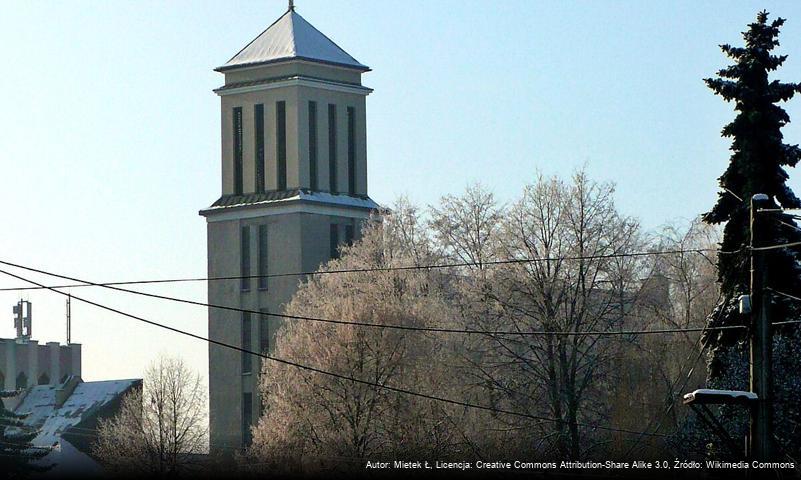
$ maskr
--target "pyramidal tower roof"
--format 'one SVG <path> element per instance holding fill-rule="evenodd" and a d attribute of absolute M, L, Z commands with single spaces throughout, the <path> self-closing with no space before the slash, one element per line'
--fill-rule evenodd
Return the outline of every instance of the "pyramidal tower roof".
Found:
<path fill-rule="evenodd" d="M 297 13 L 290 1 L 290 7 L 283 15 L 247 45 L 224 65 L 215 70 L 223 72 L 243 67 L 260 65 L 291 60 L 304 60 L 366 71 L 371 69 L 356 60 Z"/>

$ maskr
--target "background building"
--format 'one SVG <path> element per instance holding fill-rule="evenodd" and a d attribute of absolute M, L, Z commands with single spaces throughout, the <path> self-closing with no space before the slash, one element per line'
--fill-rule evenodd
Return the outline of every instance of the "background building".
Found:
<path fill-rule="evenodd" d="M 338 247 L 357 238 L 360 224 L 378 206 L 368 197 L 366 150 L 366 97 L 372 90 L 361 85 L 361 75 L 370 69 L 357 61 L 301 17 L 290 4 L 290 9 L 217 71 L 225 74 L 225 84 L 215 91 L 221 98 L 222 158 L 222 196 L 200 214 L 207 218 L 208 276 L 261 276 L 257 278 L 209 282 L 208 302 L 260 312 L 259 315 L 209 308 L 209 338 L 267 353 L 273 349 L 275 330 L 281 324 L 268 314 L 280 312 L 303 278 L 294 276 L 267 278 L 265 274 L 314 271 L 320 264 L 338 255 Z M 250 443 L 250 427 L 261 411 L 256 382 L 261 363 L 250 355 L 209 344 L 210 444 L 212 451 L 230 452 Z"/>
<path fill-rule="evenodd" d="M 56 385 L 40 385 L 31 387 L 21 394 L 15 412 L 28 415 L 24 420 L 25 426 L 38 430 L 38 435 L 30 442 L 37 448 L 53 447 L 49 454 L 36 461 L 40 465 L 47 466 L 54 465 L 45 475 L 55 478 L 101 475 L 102 467 L 92 455 L 92 448 L 97 436 L 97 430 L 100 420 L 109 418 L 116 414 L 124 396 L 136 388 L 142 388 L 142 380 L 138 379 L 83 382 L 78 376 L 70 376 L 63 383 Z"/>
<path fill-rule="evenodd" d="M 46 473 L 50 476 L 101 474 L 101 467 L 91 456 L 92 445 L 96 439 L 98 422 L 115 414 L 124 395 L 135 388 L 142 388 L 142 379 L 84 382 L 81 378 L 81 345 L 69 342 L 65 345 L 55 342 L 47 342 L 44 346 L 32 338 L 32 310 L 30 302 L 21 300 L 14 308 L 17 339 L 0 339 L 0 390 L 17 391 L 17 395 L 2 400 L 6 408 L 24 416 L 24 427 L 37 430 L 37 436 L 30 442 L 37 448 L 50 448 L 49 453 L 36 461 L 43 466 L 56 465 Z"/>
<path fill-rule="evenodd" d="M 14 307 L 15 321 L 15 326 L 17 330 L 17 339 L 0 339 L 0 389 L 9 391 L 25 389 L 34 385 L 55 385 L 63 382 L 70 376 L 81 376 L 81 345 L 74 343 L 63 345 L 58 342 L 48 342 L 42 346 L 37 340 L 32 340 L 32 319 L 30 302 L 21 301 Z"/>

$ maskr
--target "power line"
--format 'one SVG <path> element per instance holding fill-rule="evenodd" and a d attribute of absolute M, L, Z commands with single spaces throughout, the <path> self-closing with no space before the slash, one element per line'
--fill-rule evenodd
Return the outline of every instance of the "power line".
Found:
<path fill-rule="evenodd" d="M 765 291 L 766 290 L 770 291 L 776 294 L 796 301 L 801 301 L 801 297 L 795 296 L 784 292 L 778 291 L 774 289 L 769 287 L 765 287 Z M 772 325 L 781 325 L 794 324 L 801 323 L 801 320 L 787 320 L 789 321 L 773 322 Z"/>
<path fill-rule="evenodd" d="M 163 295 L 96 283 L 31 267 L 0 260 L 1 264 L 33 272 L 76 282 L 80 282 L 86 286 L 96 286 L 132 294 L 193 305 L 251 314 L 272 316 L 292 320 L 375 328 L 436 333 L 467 334 L 477 334 L 493 336 L 507 335 L 516 336 L 608 336 L 662 334 L 697 332 L 713 329 L 718 330 L 745 329 L 745 326 L 737 325 L 731 326 L 666 329 L 635 330 L 581 331 L 550 331 L 544 330 L 524 331 L 483 330 L 451 328 L 427 327 L 352 321 L 337 319 L 330 319 L 281 313 L 265 312 L 237 307 L 209 303 Z M 45 287 L 52 290 L 57 287 Z"/>
<path fill-rule="evenodd" d="M 670 386 L 670 390 L 671 400 L 665 412 L 660 416 L 659 421 L 653 432 L 657 434 L 663 423 L 665 418 L 671 411 L 676 403 L 673 397 L 674 393 L 684 371 L 684 363 L 679 367 L 679 376 Z M 694 371 L 697 364 L 703 354 L 708 342 L 704 340 L 704 335 L 700 335 L 693 346 L 700 345 L 697 357 L 696 357 L 681 386 L 678 390 L 680 391 L 684 389 L 691 376 Z M 635 441 L 625 454 L 624 458 L 630 455 L 637 445 Z M 648 431 L 655 421 L 653 417 L 649 422 L 644 431 Z M 685 361 L 685 363 L 690 361 L 694 352 L 691 351 Z M 720 319 L 723 309 L 719 309 L 716 321 Z M 716 303 L 718 303 L 722 297 L 720 292 Z M 726 189 L 730 193 L 736 196 L 734 193 Z M 637 441 L 643 437 L 639 436 Z"/>
<path fill-rule="evenodd" d="M 685 388 L 691 377 L 699 360 L 701 359 L 708 344 L 708 336 L 705 340 L 702 334 L 696 342 L 695 345 L 701 344 L 697 355 L 678 390 L 680 392 Z M 658 433 L 667 416 L 675 406 L 676 402 L 675 398 L 671 398 L 670 402 L 664 413 L 661 415 L 658 423 L 654 429 L 653 433 Z M 677 389 L 675 387 L 681 379 L 685 367 L 681 365 L 679 371 L 679 377 L 670 385 L 670 395 L 672 397 Z M 624 458 L 629 456 L 636 447 L 635 442 L 626 453 Z M 646 433 L 654 423 L 654 419 L 651 419 L 645 430 Z M 718 320 L 722 314 L 723 309 L 719 309 L 717 319 Z M 690 360 L 694 352 L 691 351 L 686 361 Z M 711 327 L 704 330 L 709 331 Z M 637 440 L 642 439 L 641 435 Z"/>
<path fill-rule="evenodd" d="M 736 194 L 731 190 L 724 186 L 722 186 L 723 190 L 726 192 L 727 192 L 733 196 L 738 200 L 741 202 L 744 202 L 743 198 Z"/>
<path fill-rule="evenodd" d="M 276 278 L 338 274 L 442 269 L 465 267 L 476 267 L 562 261 L 591 260 L 678 254 L 692 253 L 717 252 L 721 254 L 737 254 L 740 250 L 730 251 L 723 251 L 711 248 L 691 249 L 658 250 L 642 252 L 619 253 L 579 256 L 541 257 L 517 259 L 498 260 L 482 262 L 463 262 L 420 265 L 414 265 L 341 269 L 278 273 L 259 275 L 244 275 L 176 278 L 107 282 L 89 285 L 82 283 L 35 287 L 8 287 L 0 288 L 0 292 L 5 291 L 15 291 L 34 290 L 54 288 L 77 288 L 91 286 L 112 286 L 146 284 L 175 283 L 271 278 Z"/>
<path fill-rule="evenodd" d="M 762 251 L 773 250 L 777 249 L 793 247 L 797 246 L 801 246 L 801 241 L 796 241 L 798 242 L 793 242 L 781 244 L 767 246 L 761 247 L 750 247 L 750 250 L 755 251 Z"/>
<path fill-rule="evenodd" d="M 795 230 L 801 232 L 801 228 L 797 227 L 799 226 L 793 225 L 791 224 L 778 219 L 779 218 L 772 218 L 776 221 L 782 225 Z"/>
<path fill-rule="evenodd" d="M 418 392 L 406 389 L 372 382 L 329 371 L 246 349 L 241 347 L 205 337 L 135 315 L 80 297 L 73 295 L 74 299 L 123 316 L 154 326 L 215 345 L 234 350 L 300 369 L 372 387 L 429 400 L 441 402 L 459 406 L 547 422 L 569 424 L 566 420 L 556 419 L 466 402 Z M 575 422 L 579 426 L 622 433 L 639 435 L 643 432 L 588 424 L 581 422 Z M 54 288 L 49 288 L 39 283 L 1 269 L 0 273 L 47 289 L 61 295 L 68 295 Z M 645 434 L 649 436 L 665 436 L 658 434 Z"/>

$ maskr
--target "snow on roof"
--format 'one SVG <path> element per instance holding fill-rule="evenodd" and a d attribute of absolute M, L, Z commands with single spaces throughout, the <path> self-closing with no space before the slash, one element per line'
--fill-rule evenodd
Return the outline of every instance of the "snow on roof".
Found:
<path fill-rule="evenodd" d="M 301 201 L 311 202 L 339 206 L 360 208 L 370 210 L 381 209 L 380 205 L 368 197 L 364 196 L 355 196 L 344 194 L 334 194 L 326 192 L 313 192 L 299 189 L 291 191 L 279 192 L 271 192 L 260 194 L 232 195 L 225 195 L 219 199 L 209 208 L 201 211 L 201 214 L 221 209 L 258 205 L 276 204 Z"/>
<path fill-rule="evenodd" d="M 362 208 L 371 209 L 371 210 L 380 208 L 378 204 L 368 197 L 360 197 L 343 194 L 333 194 L 326 192 L 308 192 L 301 190 L 298 197 L 299 199 L 313 202 L 326 203 L 336 205 Z"/>
<path fill-rule="evenodd" d="M 366 71 L 370 68 L 360 63 L 294 11 L 290 9 L 226 63 L 217 71 L 226 71 L 234 68 L 275 62 L 283 60 L 300 59 L 314 61 Z"/>
<path fill-rule="evenodd" d="M 750 399 L 755 400 L 759 398 L 756 393 L 745 391 L 724 390 L 706 389 L 698 389 L 690 393 L 697 395 L 720 395 L 732 397 L 741 397 Z"/>
<path fill-rule="evenodd" d="M 128 379 L 79 383 L 61 407 L 56 406 L 56 391 L 63 385 L 44 385 L 31 387 L 22 401 L 15 410 L 16 413 L 29 413 L 28 417 L 24 420 L 25 424 L 41 430 L 32 442 L 34 445 L 49 446 L 59 441 L 62 435 L 70 429 L 93 415 L 100 409 L 116 399 L 135 385 L 141 381 L 136 379 Z"/>

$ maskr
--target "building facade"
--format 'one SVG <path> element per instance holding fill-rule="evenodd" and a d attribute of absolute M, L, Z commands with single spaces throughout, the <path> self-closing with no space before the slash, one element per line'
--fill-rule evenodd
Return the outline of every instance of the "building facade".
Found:
<path fill-rule="evenodd" d="M 0 339 L 0 388 L 7 391 L 22 390 L 35 385 L 56 385 L 64 381 L 71 376 L 81 377 L 81 345 L 74 343 L 63 345 L 58 342 L 48 342 L 42 346 L 38 341 L 25 338 Z"/>
<path fill-rule="evenodd" d="M 224 85 L 215 91 L 221 100 L 221 198 L 199 213 L 207 219 L 208 277 L 242 277 L 208 282 L 208 303 L 242 308 L 253 313 L 209 308 L 208 331 L 211 339 L 255 351 L 271 353 L 281 321 L 270 313 L 281 313 L 303 277 L 270 275 L 312 271 L 338 254 L 338 247 L 358 237 L 360 224 L 378 207 L 367 195 L 366 96 L 372 91 L 361 84 L 361 76 L 370 69 L 353 58 L 299 15 L 292 6 L 284 14 L 217 71 L 225 75 Z M 210 343 L 209 358 L 210 445 L 213 452 L 230 453 L 250 444 L 250 429 L 261 411 L 257 382 L 261 366 L 260 358 Z"/>

